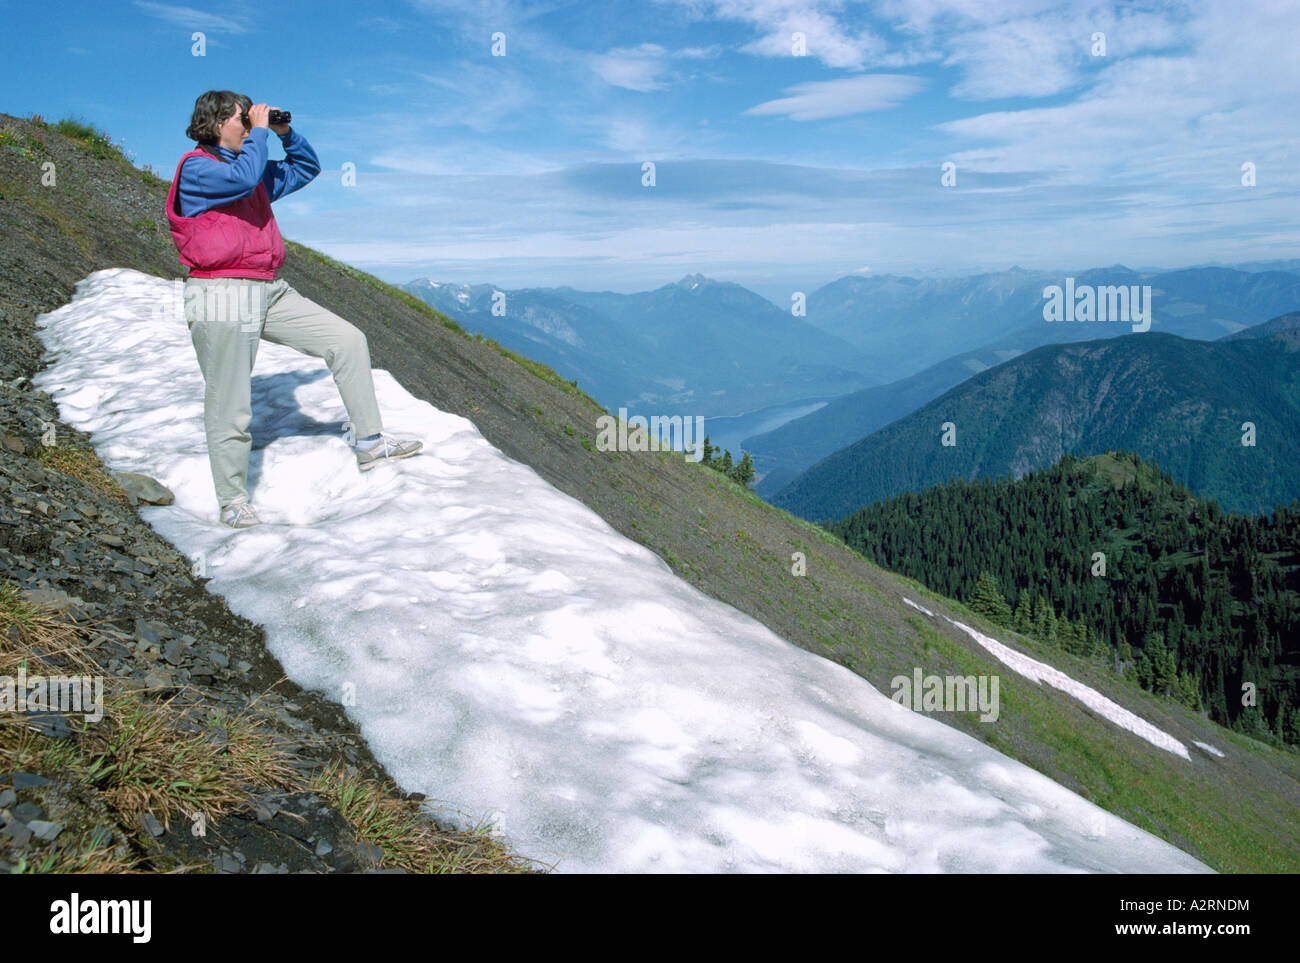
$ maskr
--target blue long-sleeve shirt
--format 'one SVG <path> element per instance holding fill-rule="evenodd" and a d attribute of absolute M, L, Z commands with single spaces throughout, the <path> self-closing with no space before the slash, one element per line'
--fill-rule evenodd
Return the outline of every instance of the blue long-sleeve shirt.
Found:
<path fill-rule="evenodd" d="M 244 139 L 239 153 L 216 144 L 213 149 L 229 163 L 198 157 L 189 158 L 183 165 L 177 190 L 182 216 L 193 217 L 207 210 L 224 205 L 253 193 L 259 181 L 265 184 L 270 200 L 274 201 L 303 187 L 318 175 L 321 169 L 317 155 L 307 140 L 291 128 L 287 134 L 279 136 L 287 158 L 283 161 L 268 161 L 268 128 L 254 127 Z"/>

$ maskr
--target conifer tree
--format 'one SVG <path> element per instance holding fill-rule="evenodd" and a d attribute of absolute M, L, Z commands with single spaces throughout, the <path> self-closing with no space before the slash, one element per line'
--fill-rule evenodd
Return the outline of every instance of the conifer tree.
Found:
<path fill-rule="evenodd" d="M 1022 588 L 1019 593 L 1014 618 L 1014 622 L 1016 630 L 1023 633 L 1028 633 L 1032 626 L 1032 606 L 1029 593 L 1027 588 Z"/>
<path fill-rule="evenodd" d="M 1139 685 L 1146 689 L 1152 689 L 1152 670 L 1150 658 L 1147 650 L 1145 648 L 1139 651 L 1135 663 L 1135 677 Z"/>
<path fill-rule="evenodd" d="M 1048 618 L 1051 608 L 1044 595 L 1039 594 L 1035 603 L 1033 633 L 1037 638 L 1046 639 L 1048 634 Z"/>
<path fill-rule="evenodd" d="M 752 457 L 749 452 L 744 452 L 741 460 L 729 474 L 732 479 L 743 486 L 747 487 L 754 480 L 755 474 Z"/>
<path fill-rule="evenodd" d="M 1194 674 L 1186 671 L 1179 676 L 1178 699 L 1185 705 L 1195 710 L 1200 710 L 1201 704 L 1199 693 L 1199 683 Z"/>
<path fill-rule="evenodd" d="M 1290 709 L 1289 723 L 1284 736 L 1284 740 L 1293 745 L 1300 745 L 1300 706 Z"/>
<path fill-rule="evenodd" d="M 972 610 L 1000 625 L 1010 624 L 1012 620 L 1012 613 L 1009 605 L 1002 595 L 995 578 L 986 571 L 981 571 L 978 577 L 976 588 L 969 605 Z"/>
<path fill-rule="evenodd" d="M 1146 637 L 1143 650 L 1147 657 L 1149 667 L 1150 681 L 1148 686 L 1153 692 L 1164 694 L 1174 688 L 1178 682 L 1176 670 L 1171 653 L 1168 651 L 1163 633 L 1151 630 Z"/>

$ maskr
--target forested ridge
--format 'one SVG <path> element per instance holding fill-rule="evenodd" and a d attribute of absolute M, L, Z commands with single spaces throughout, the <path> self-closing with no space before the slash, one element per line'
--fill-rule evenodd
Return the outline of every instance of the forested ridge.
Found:
<path fill-rule="evenodd" d="M 1300 500 L 1256 516 L 1225 513 L 1215 501 L 1196 497 L 1159 468 L 1131 453 L 1113 453 L 1086 459 L 1065 456 L 1056 465 L 1013 481 L 954 481 L 875 503 L 825 527 L 867 558 L 918 580 L 936 592 L 961 599 L 992 620 L 1109 664 L 1148 689 L 1179 700 L 1240 731 L 1300 746 Z"/>
<path fill-rule="evenodd" d="M 1166 468 L 1178 482 L 1232 512 L 1263 513 L 1300 496 L 1300 346 L 1282 329 L 1269 337 L 1215 342 L 1196 341 L 1154 332 L 1041 347 L 973 376 L 932 401 L 818 462 L 770 498 L 771 503 L 813 521 L 840 518 L 882 499 L 920 491 L 955 478 L 970 480 L 1012 478 L 1053 466 L 1065 453 L 1080 458 L 1114 450 L 1134 451 Z"/>

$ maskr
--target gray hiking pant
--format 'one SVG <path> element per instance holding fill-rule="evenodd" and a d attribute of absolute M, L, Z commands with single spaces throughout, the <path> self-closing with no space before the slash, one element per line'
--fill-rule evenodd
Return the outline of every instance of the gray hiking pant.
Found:
<path fill-rule="evenodd" d="M 206 384 L 204 404 L 204 424 L 215 489 L 221 508 L 247 493 L 246 482 L 251 443 L 251 375 L 261 338 L 324 360 L 331 371 L 357 438 L 379 433 L 382 425 L 372 378 L 367 338 L 360 330 L 342 318 L 299 294 L 283 278 L 272 281 L 243 278 L 189 278 L 184 283 L 184 314 Z"/>

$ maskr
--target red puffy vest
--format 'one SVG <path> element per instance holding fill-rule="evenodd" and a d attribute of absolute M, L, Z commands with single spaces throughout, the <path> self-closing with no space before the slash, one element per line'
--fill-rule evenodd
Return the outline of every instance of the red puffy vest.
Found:
<path fill-rule="evenodd" d="M 189 277 L 236 277 L 275 280 L 278 268 L 285 262 L 285 250 L 264 184 L 260 180 L 254 193 L 222 206 L 207 210 L 195 217 L 185 217 L 180 214 L 178 187 L 182 167 L 189 158 L 202 157 L 221 163 L 205 151 L 197 148 L 188 152 L 180 159 L 168 193 L 167 216 L 180 261 L 190 269 Z"/>

